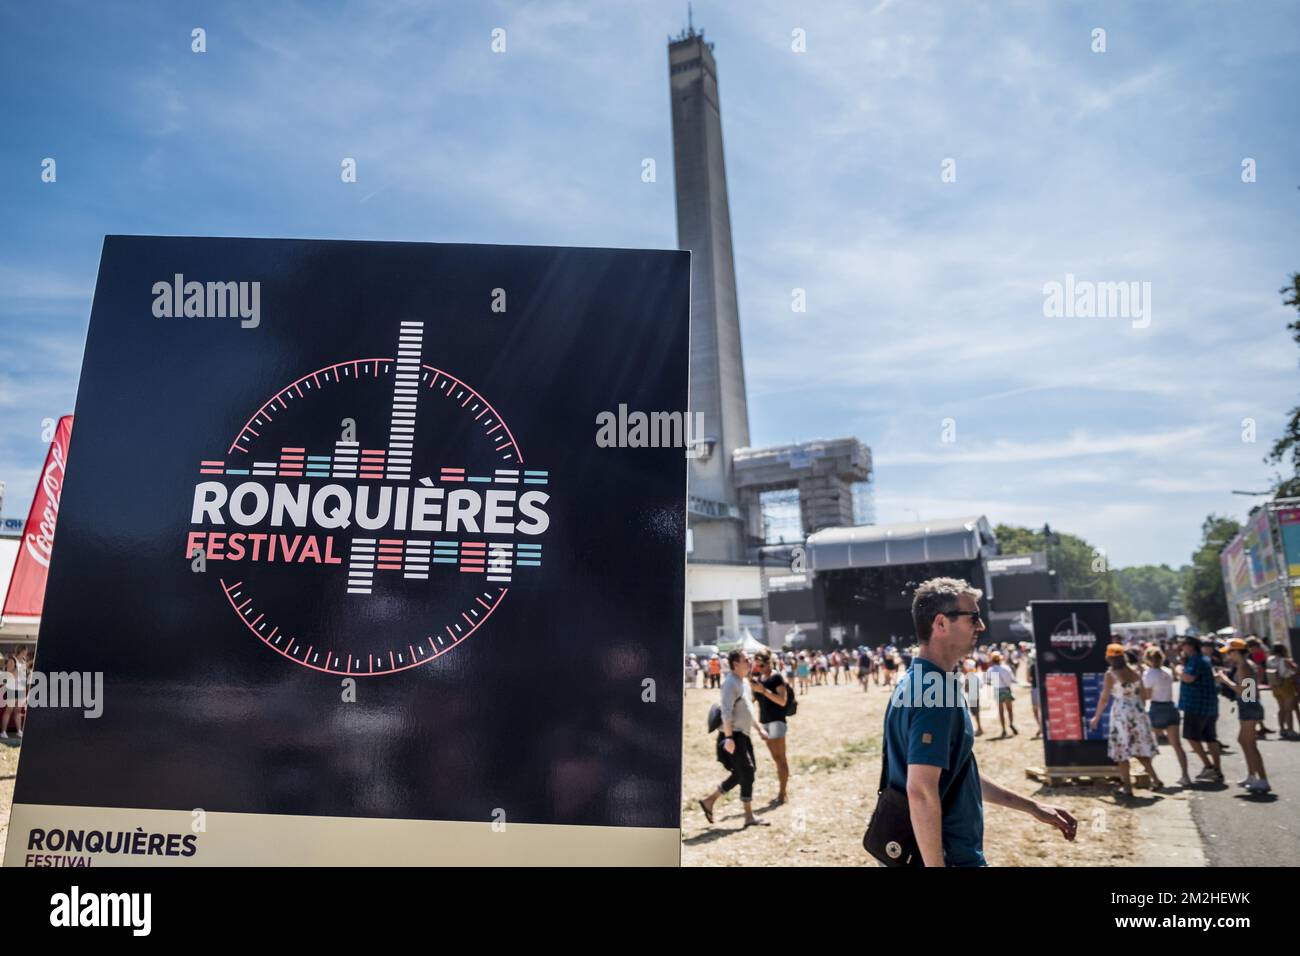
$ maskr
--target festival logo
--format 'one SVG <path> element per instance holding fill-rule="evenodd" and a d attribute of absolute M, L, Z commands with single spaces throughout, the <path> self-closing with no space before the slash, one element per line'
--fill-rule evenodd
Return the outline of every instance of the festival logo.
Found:
<path fill-rule="evenodd" d="M 289 660 L 315 670 L 347 676 L 384 675 L 420 666 L 460 645 L 499 610 L 513 587 L 535 584 L 542 565 L 542 537 L 548 528 L 549 470 L 527 467 L 517 436 L 485 396 L 451 372 L 422 362 L 424 322 L 402 321 L 395 356 L 348 359 L 307 373 L 277 391 L 250 415 L 222 456 L 200 461 L 184 553 L 207 578 L 215 568 L 230 613 L 261 642 Z"/>
<path fill-rule="evenodd" d="M 1060 653 L 1064 659 L 1078 661 L 1086 659 L 1097 643 L 1097 637 L 1085 622 L 1080 620 L 1077 614 L 1071 614 L 1069 618 L 1063 619 L 1051 631 L 1049 639 L 1052 649 Z"/>

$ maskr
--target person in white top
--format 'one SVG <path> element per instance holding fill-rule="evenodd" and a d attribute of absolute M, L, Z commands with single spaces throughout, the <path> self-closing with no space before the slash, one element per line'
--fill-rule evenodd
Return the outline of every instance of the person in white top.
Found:
<path fill-rule="evenodd" d="M 996 695 L 1001 731 L 1000 738 L 1006 738 L 1009 723 L 1012 735 L 1019 735 L 1015 726 L 1013 710 L 1014 702 L 1013 688 L 1017 680 L 1012 669 L 1003 662 L 1003 655 L 998 651 L 994 651 L 990 657 L 991 664 L 985 674 L 984 683 L 992 688 Z"/>
<path fill-rule="evenodd" d="M 29 668 L 29 652 L 27 646 L 20 646 L 16 654 L 17 662 L 17 682 L 18 706 L 16 718 L 17 734 L 18 738 L 23 738 L 27 715 Z"/>
<path fill-rule="evenodd" d="M 1145 653 L 1145 667 L 1142 674 L 1142 685 L 1149 693 L 1149 717 L 1151 725 L 1158 738 L 1163 735 L 1173 750 L 1179 762 L 1181 774 L 1177 784 L 1184 787 L 1190 787 L 1192 782 L 1188 774 L 1187 756 L 1183 749 L 1179 733 L 1179 713 L 1173 699 L 1174 674 L 1165 664 L 1164 655 L 1160 649 L 1152 646 Z"/>

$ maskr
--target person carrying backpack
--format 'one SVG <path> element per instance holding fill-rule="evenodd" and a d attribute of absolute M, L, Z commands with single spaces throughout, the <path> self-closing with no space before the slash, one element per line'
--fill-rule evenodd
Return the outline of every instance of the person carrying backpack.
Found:
<path fill-rule="evenodd" d="M 759 706 L 759 719 L 766 734 L 766 742 L 777 769 L 779 790 L 774 804 L 779 805 L 786 803 L 789 769 L 786 755 L 787 717 L 794 713 L 795 706 L 793 688 L 788 685 L 779 671 L 773 669 L 770 652 L 761 650 L 754 657 L 754 672 L 750 675 L 751 689 Z"/>

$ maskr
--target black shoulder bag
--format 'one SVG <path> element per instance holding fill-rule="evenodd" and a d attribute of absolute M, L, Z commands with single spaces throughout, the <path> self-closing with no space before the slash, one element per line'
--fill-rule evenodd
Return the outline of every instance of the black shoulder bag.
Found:
<path fill-rule="evenodd" d="M 887 737 L 882 745 L 882 767 L 876 804 L 863 839 L 863 846 L 867 853 L 887 867 L 923 868 L 925 864 L 912 828 L 909 804 L 906 793 L 888 785 Z M 941 799 L 941 814 L 948 809 L 948 793 Z"/>

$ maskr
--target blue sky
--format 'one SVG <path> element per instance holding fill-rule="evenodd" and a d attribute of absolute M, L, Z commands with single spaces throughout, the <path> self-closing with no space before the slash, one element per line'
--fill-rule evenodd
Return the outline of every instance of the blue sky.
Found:
<path fill-rule="evenodd" d="M 1052 526 L 1088 537 L 1117 564 L 1187 561 L 1207 512 L 1244 516 L 1251 502 L 1229 491 L 1265 488 L 1271 471 L 1261 460 L 1297 396 L 1297 357 L 1277 290 L 1300 265 L 1300 77 L 1296 3 L 867 3 L 696 2 L 695 23 L 716 43 L 753 444 L 857 435 L 875 452 L 878 521 L 986 513 L 993 522 Z M 99 250 L 104 233 L 276 236 L 667 248 L 676 245 L 665 38 L 684 24 L 685 3 L 556 2 L 552 3 L 56 3 L 0 7 L 0 479 L 8 482 L 5 515 L 25 514 L 43 455 L 41 420 L 72 411 Z M 1083 280 L 1151 282 L 1151 326 L 1136 329 L 1127 318 L 1045 318 L 1043 286 L 1070 273 Z M 357 159 L 358 183 L 340 182 L 341 158 Z M 58 182 L 40 182 L 42 158 L 57 159 Z M 206 29 L 208 53 L 190 52 L 192 28 Z M 807 313 L 791 311 L 791 289 L 806 289 Z M 645 157 L 657 159 L 657 183 L 640 180 Z M 1256 160 L 1257 182 L 1241 182 L 1242 158 Z M 490 51 L 493 28 L 506 29 L 506 53 Z M 1106 53 L 1091 51 L 1095 27 L 1106 29 Z M 1242 441 L 1242 419 L 1256 421 L 1257 442 Z M 791 51 L 793 29 L 806 31 L 806 53 Z M 956 182 L 940 181 L 944 159 L 956 160 Z M 942 441 L 944 418 L 954 420 L 956 441 Z"/>

